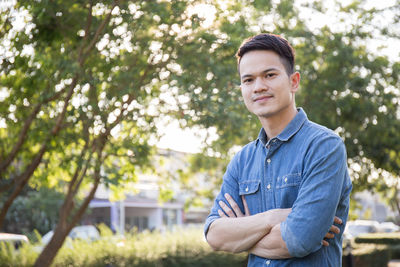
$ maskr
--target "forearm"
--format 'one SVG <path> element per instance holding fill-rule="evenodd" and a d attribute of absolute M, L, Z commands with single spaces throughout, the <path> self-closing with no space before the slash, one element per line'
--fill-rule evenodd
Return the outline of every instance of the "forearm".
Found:
<path fill-rule="evenodd" d="M 231 252 L 240 252 L 248 250 L 256 244 L 257 242 L 271 231 L 273 225 L 269 224 L 269 216 L 268 211 L 251 216 L 235 218 L 221 218 L 216 220 L 211 224 L 207 234 L 207 241 L 214 250 L 219 250 Z"/>
<path fill-rule="evenodd" d="M 280 225 L 279 223 L 272 228 L 270 232 L 257 242 L 254 247 L 249 250 L 249 253 L 265 258 L 274 259 L 280 259 L 291 258 L 285 243 L 281 236 Z"/>

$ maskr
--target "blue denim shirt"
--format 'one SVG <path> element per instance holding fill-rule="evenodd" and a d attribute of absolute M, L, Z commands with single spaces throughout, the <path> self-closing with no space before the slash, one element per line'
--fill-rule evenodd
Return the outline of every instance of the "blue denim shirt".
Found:
<path fill-rule="evenodd" d="M 221 209 L 218 203 L 220 199 L 229 205 L 223 197 L 225 193 L 229 193 L 243 211 L 243 204 L 239 196 L 245 196 L 251 214 L 260 213 L 271 209 L 284 208 L 293 208 L 291 212 L 285 221 L 281 223 L 281 235 L 286 244 L 290 254 L 293 258 L 281 260 L 267 259 L 251 254 L 249 256 L 248 266 L 305 266 L 312 267 L 341 266 L 342 252 L 342 237 L 349 210 L 349 198 L 352 186 L 347 167 L 347 159 L 345 147 L 340 137 L 330 130 L 308 120 L 304 111 L 300 107 L 296 116 L 278 136 L 267 141 L 266 132 L 261 129 L 258 139 L 248 144 L 239 151 L 230 162 L 224 175 L 221 190 L 216 198 L 210 214 L 206 221 L 204 230 L 206 234 L 210 224 L 219 217 L 217 210 Z M 343 220 L 343 225 L 337 225 L 342 232 L 329 241 L 329 247 L 322 246 L 322 240 L 332 225 L 335 215 Z"/>

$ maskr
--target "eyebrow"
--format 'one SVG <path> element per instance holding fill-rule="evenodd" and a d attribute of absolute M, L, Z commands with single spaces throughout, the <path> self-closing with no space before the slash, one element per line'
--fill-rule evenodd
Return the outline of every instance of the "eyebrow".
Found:
<path fill-rule="evenodd" d="M 267 73 L 271 71 L 275 71 L 279 70 L 275 68 L 270 68 L 265 70 L 264 70 L 260 73 L 264 74 Z M 252 77 L 255 75 L 249 74 L 243 74 L 245 75 L 241 76 L 241 79 L 244 79 L 248 77 Z"/>

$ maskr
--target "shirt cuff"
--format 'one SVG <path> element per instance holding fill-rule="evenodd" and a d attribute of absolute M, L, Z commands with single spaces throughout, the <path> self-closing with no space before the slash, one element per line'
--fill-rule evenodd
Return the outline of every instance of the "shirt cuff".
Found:
<path fill-rule="evenodd" d="M 215 220 L 219 218 L 219 216 L 211 216 L 207 218 L 204 226 L 204 234 L 205 238 L 206 238 L 209 228 L 212 222 L 216 221 Z"/>
<path fill-rule="evenodd" d="M 286 244 L 288 250 L 290 255 L 293 257 L 302 257 L 307 256 L 310 252 L 303 247 L 301 242 L 297 238 L 296 234 L 292 232 L 288 226 L 286 221 L 282 221 L 280 225 L 281 234 L 282 238 Z"/>

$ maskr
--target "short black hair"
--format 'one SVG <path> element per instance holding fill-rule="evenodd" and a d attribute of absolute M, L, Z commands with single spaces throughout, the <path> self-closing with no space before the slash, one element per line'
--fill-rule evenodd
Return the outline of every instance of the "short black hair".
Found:
<path fill-rule="evenodd" d="M 238 66 L 239 70 L 239 65 L 242 57 L 248 52 L 256 50 L 269 50 L 274 52 L 278 54 L 285 69 L 288 75 L 294 74 L 295 52 L 293 48 L 286 39 L 278 35 L 272 34 L 268 34 L 264 33 L 249 38 L 245 40 L 239 48 L 236 54 Z"/>

